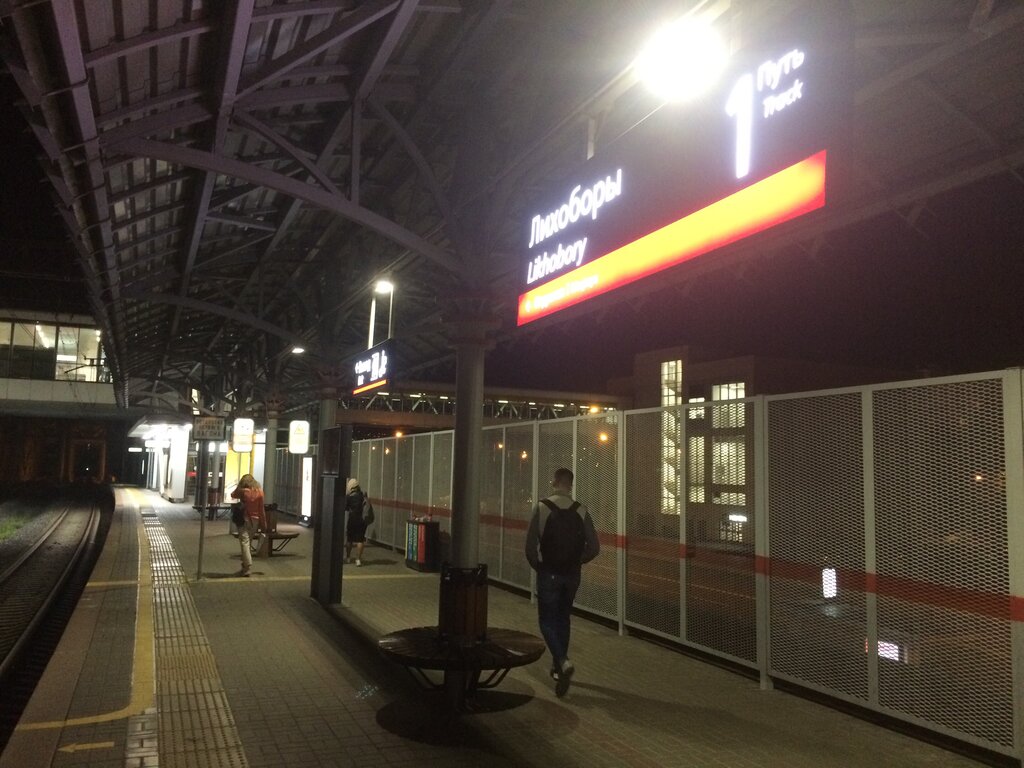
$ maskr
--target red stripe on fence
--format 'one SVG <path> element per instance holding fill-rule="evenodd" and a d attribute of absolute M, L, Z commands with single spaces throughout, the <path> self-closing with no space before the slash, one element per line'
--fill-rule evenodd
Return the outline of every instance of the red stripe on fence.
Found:
<path fill-rule="evenodd" d="M 750 553 L 733 552 L 663 539 L 633 535 L 629 536 L 598 530 L 598 536 L 602 546 L 626 549 L 631 556 L 664 560 L 688 558 L 694 566 L 718 567 L 814 585 L 821 585 L 823 567 L 835 568 L 837 589 L 865 593 L 930 607 L 1018 622 L 1024 621 L 1024 597 L 851 569 L 754 555 Z M 422 515 L 431 514 L 436 517 L 451 517 L 451 509 L 394 500 L 380 500 L 378 504 Z M 481 515 L 481 523 L 509 530 L 526 531 L 528 520 L 516 518 L 504 518 L 499 515 Z"/>

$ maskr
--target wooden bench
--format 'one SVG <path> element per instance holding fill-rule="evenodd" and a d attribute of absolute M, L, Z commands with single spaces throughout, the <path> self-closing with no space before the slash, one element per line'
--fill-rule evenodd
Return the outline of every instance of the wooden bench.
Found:
<path fill-rule="evenodd" d="M 512 668 L 528 665 L 540 659 L 546 649 L 542 639 L 521 631 L 504 628 L 488 628 L 485 639 L 468 646 L 445 639 L 438 626 L 409 628 L 390 633 L 378 639 L 378 647 L 384 656 L 407 668 L 420 683 L 431 689 L 448 689 L 450 702 L 454 710 L 463 709 L 465 696 L 471 696 L 476 690 L 496 687 Z M 423 670 L 444 671 L 445 681 L 439 684 L 427 677 Z"/>
<path fill-rule="evenodd" d="M 253 542 L 255 549 L 254 554 L 259 557 L 271 557 L 274 552 L 280 552 L 293 540 L 299 536 L 299 532 L 278 532 L 277 527 L 277 518 L 278 510 L 276 504 L 265 505 L 266 528 L 263 532 L 262 538 L 256 538 Z"/>
<path fill-rule="evenodd" d="M 486 564 L 481 564 L 474 568 L 457 568 L 444 563 L 440 585 L 438 626 L 403 629 L 383 636 L 378 641 L 378 648 L 385 656 L 407 668 L 416 680 L 429 689 L 445 689 L 451 712 L 460 712 L 464 707 L 466 698 L 478 690 L 496 687 L 511 669 L 538 661 L 546 649 L 542 638 L 517 630 L 487 627 L 488 584 Z M 444 672 L 444 680 L 439 685 L 429 678 L 424 670 Z"/>

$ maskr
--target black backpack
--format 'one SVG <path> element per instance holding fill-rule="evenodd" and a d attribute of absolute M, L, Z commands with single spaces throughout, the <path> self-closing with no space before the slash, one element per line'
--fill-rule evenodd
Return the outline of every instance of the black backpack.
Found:
<path fill-rule="evenodd" d="M 568 509 L 562 509 L 546 498 L 540 501 L 550 510 L 540 541 L 541 564 L 544 569 L 562 573 L 569 572 L 581 565 L 585 544 L 585 533 L 583 520 L 578 511 L 581 503 L 574 501 Z"/>

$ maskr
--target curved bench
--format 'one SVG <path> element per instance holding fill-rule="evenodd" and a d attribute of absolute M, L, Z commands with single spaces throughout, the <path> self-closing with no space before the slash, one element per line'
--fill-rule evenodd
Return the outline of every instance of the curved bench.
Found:
<path fill-rule="evenodd" d="M 488 628 L 484 639 L 469 645 L 463 645 L 443 638 L 437 626 L 407 628 L 390 633 L 378 639 L 378 648 L 386 657 L 407 668 L 419 682 L 429 689 L 448 688 L 454 708 L 462 709 L 466 695 L 472 695 L 476 690 L 492 688 L 498 685 L 511 669 L 535 662 L 544 654 L 545 646 L 542 639 L 521 631 L 503 628 Z M 423 670 L 445 671 L 445 682 L 439 685 L 428 678 Z M 491 673 L 481 680 L 484 672 Z"/>

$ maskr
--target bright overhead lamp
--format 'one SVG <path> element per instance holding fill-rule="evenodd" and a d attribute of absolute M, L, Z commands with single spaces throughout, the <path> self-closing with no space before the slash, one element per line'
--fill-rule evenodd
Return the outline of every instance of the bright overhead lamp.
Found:
<path fill-rule="evenodd" d="M 295 346 L 291 349 L 292 354 L 302 354 L 305 352 L 305 348 L 300 346 Z"/>
<path fill-rule="evenodd" d="M 667 101 L 683 101 L 700 95 L 713 85 L 724 68 L 728 55 L 725 45 L 710 25 L 692 18 L 685 18 L 669 24 L 657 31 L 635 61 L 634 66 L 637 76 L 654 94 Z"/>
<path fill-rule="evenodd" d="M 394 284 L 388 280 L 382 280 L 377 281 L 374 289 L 377 294 L 391 294 L 394 290 Z"/>

